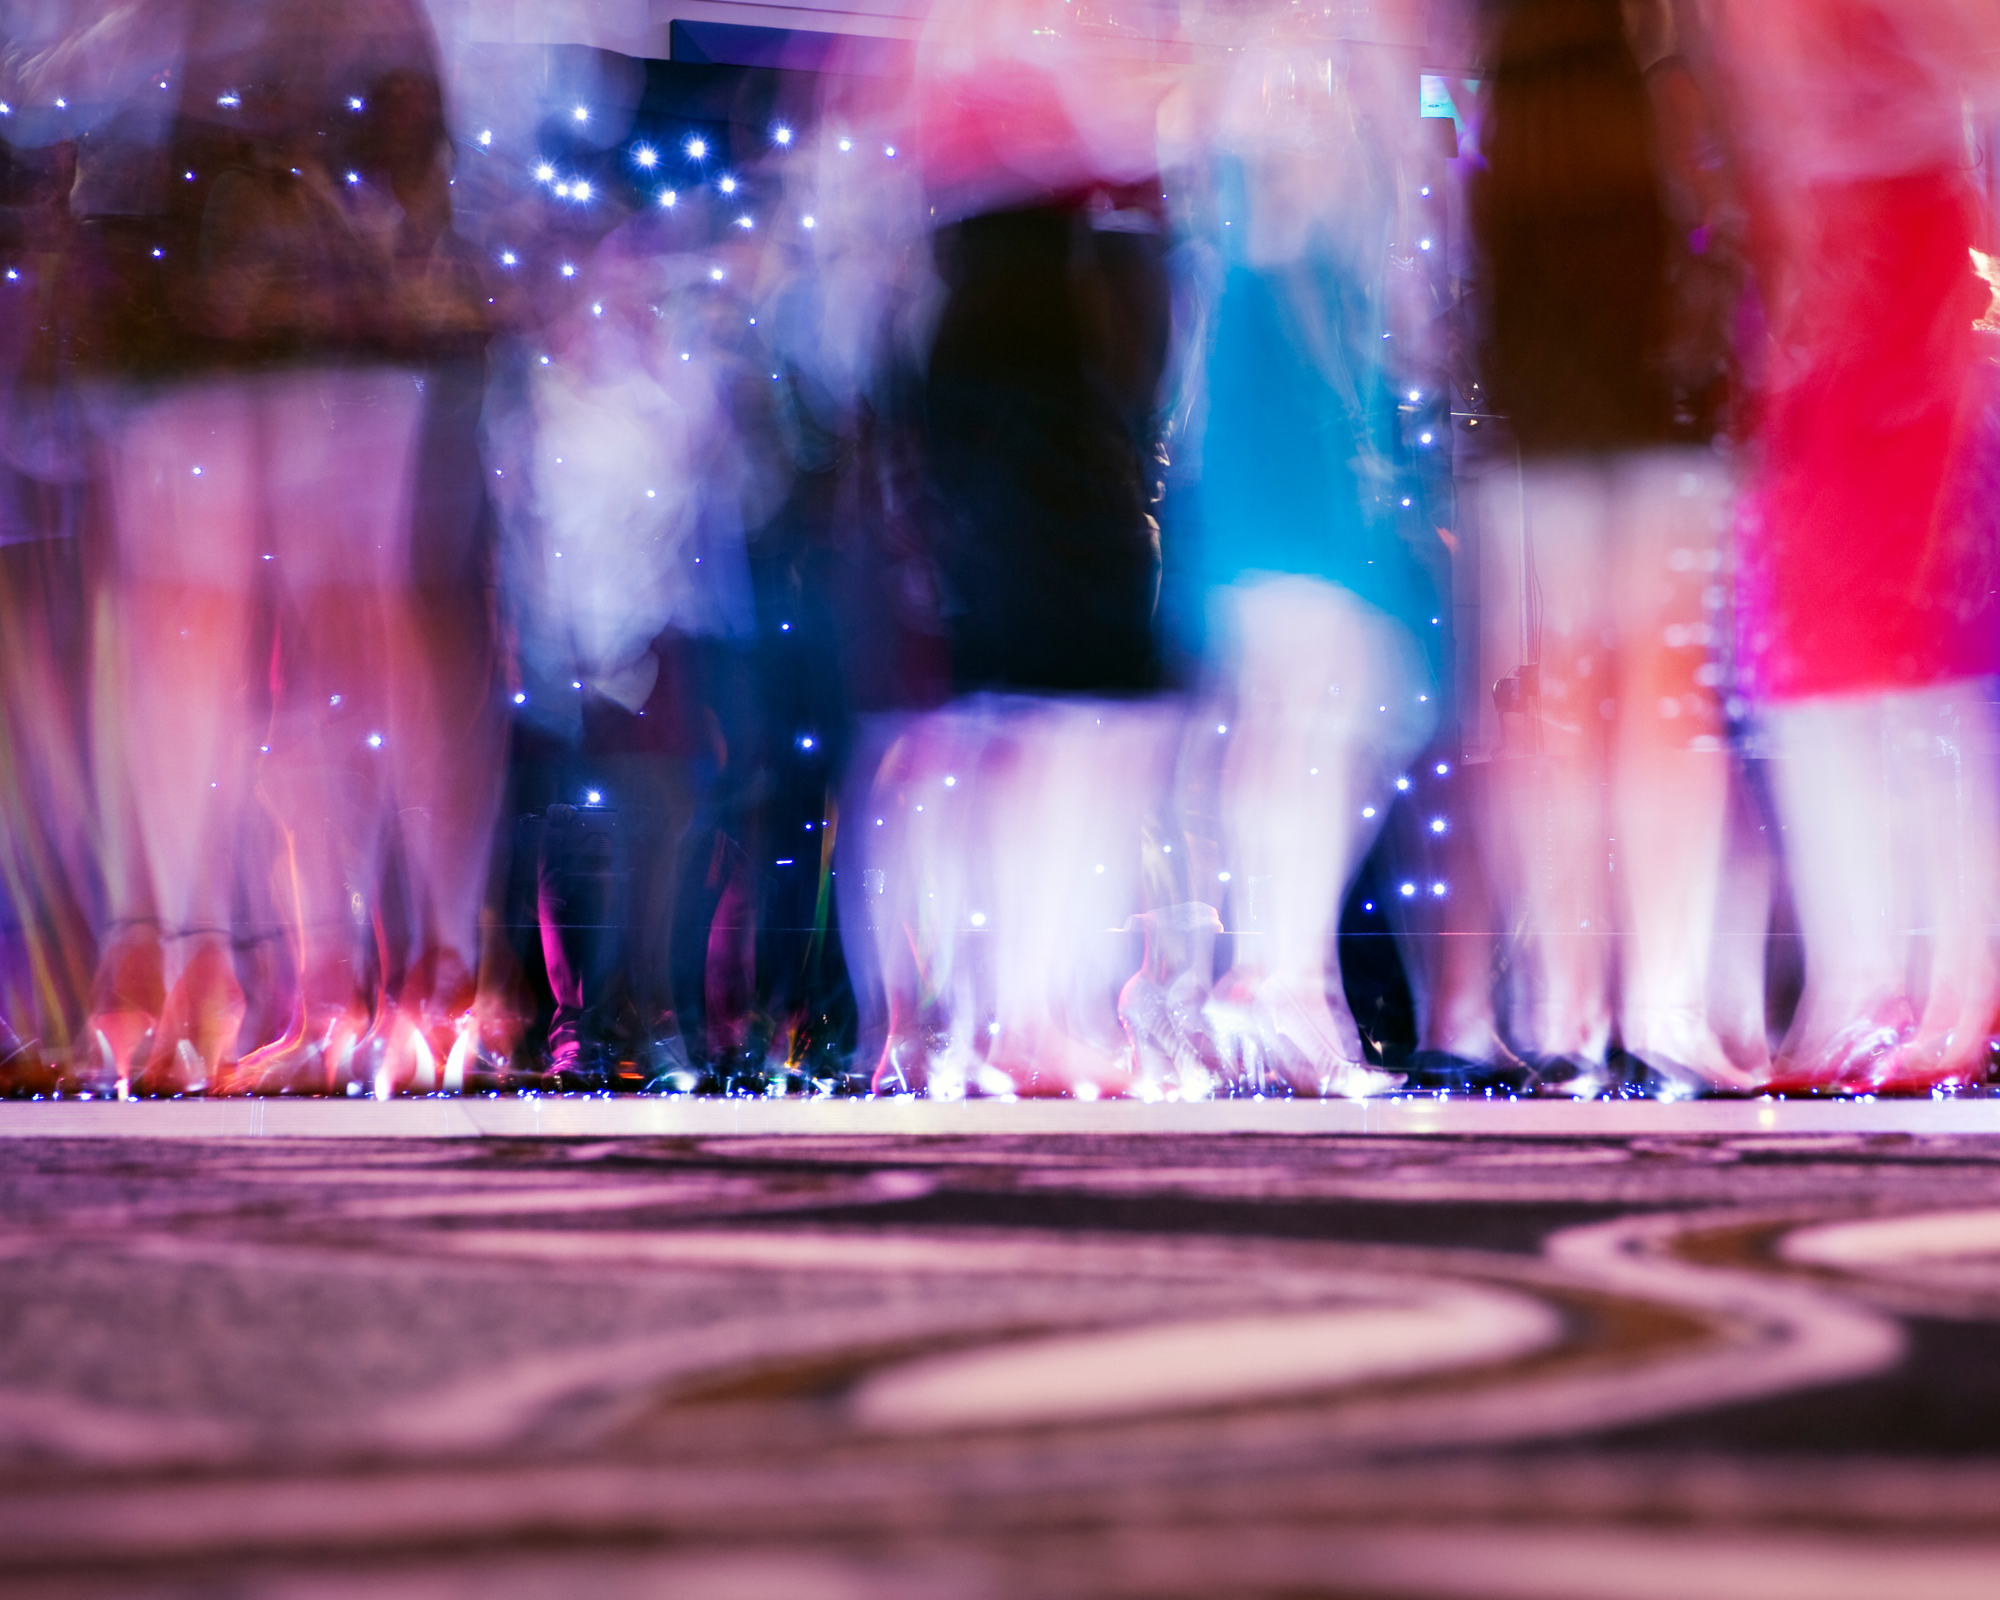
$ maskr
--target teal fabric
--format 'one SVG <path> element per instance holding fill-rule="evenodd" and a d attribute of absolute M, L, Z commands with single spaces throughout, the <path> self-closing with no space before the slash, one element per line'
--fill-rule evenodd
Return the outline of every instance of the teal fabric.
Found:
<path fill-rule="evenodd" d="M 1199 473 L 1185 504 L 1200 545 L 1199 573 L 1205 585 L 1216 588 L 1254 572 L 1315 576 L 1337 583 L 1413 627 L 1429 623 L 1432 587 L 1398 533 L 1399 491 L 1394 456 L 1395 406 L 1382 365 L 1383 330 L 1376 302 L 1357 272 L 1337 258 L 1330 240 L 1315 241 L 1299 259 L 1272 270 L 1249 265 L 1239 246 L 1247 212 L 1239 170 L 1231 163 L 1220 174 L 1222 277 L 1210 314 L 1204 374 L 1207 391 Z"/>

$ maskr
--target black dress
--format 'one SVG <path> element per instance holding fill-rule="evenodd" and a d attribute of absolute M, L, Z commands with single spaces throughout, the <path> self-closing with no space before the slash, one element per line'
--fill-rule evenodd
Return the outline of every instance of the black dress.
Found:
<path fill-rule="evenodd" d="M 1160 233 L 1149 226 L 1101 226 L 1085 204 L 1073 200 L 981 215 L 942 228 L 934 244 L 948 293 L 921 390 L 923 443 L 954 688 L 1051 693 L 1139 694 L 1159 687 L 1162 663 L 1154 626 L 1159 567 L 1158 529 L 1150 515 L 1153 400 L 1165 361 L 1168 302 Z"/>

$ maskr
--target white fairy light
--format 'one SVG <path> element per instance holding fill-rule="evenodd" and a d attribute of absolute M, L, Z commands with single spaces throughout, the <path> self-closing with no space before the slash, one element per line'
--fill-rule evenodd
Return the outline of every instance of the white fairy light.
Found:
<path fill-rule="evenodd" d="M 884 147 L 884 154 L 886 158 L 893 158 L 897 155 L 896 147 L 892 145 L 888 145 Z"/>
<path fill-rule="evenodd" d="M 688 140 L 685 146 L 685 152 L 690 159 L 697 161 L 703 160 L 708 153 L 708 146 L 706 140 L 697 136 Z"/>
<path fill-rule="evenodd" d="M 555 177 L 555 170 L 552 164 L 545 162 L 540 162 L 533 168 L 532 173 L 537 182 L 548 183 L 553 181 Z"/>
<path fill-rule="evenodd" d="M 794 136 L 793 130 L 787 125 L 779 124 L 774 129 L 772 135 L 774 142 L 781 146 L 788 146 L 792 143 Z"/>
<path fill-rule="evenodd" d="M 807 214 L 802 219 L 802 226 L 808 230 L 813 230 L 816 226 L 816 219 L 813 215 Z"/>
<path fill-rule="evenodd" d="M 677 205 L 677 195 L 675 191 L 669 189 L 661 191 L 658 198 L 661 206 L 670 209 Z"/>
<path fill-rule="evenodd" d="M 658 151 L 650 145 L 639 145 L 633 150 L 632 157 L 636 165 L 645 170 L 652 170 L 658 163 Z"/>
<path fill-rule="evenodd" d="M 364 101 L 359 96 L 350 96 L 347 101 L 348 110 L 358 112 L 364 109 Z"/>
<path fill-rule="evenodd" d="M 737 180 L 732 176 L 724 175 L 718 182 L 717 186 L 720 192 L 726 195 L 734 193 L 738 187 Z"/>
<path fill-rule="evenodd" d="M 483 147 L 490 147 L 493 141 L 493 135 L 491 130 L 482 130 L 477 137 L 477 142 Z"/>
<path fill-rule="evenodd" d="M 571 194 L 574 199 L 581 201 L 591 200 L 593 193 L 592 185 L 588 182 L 579 180 L 571 186 Z"/>
<path fill-rule="evenodd" d="M 1442 835 L 1447 831 L 1447 824 L 1444 818 L 1440 817 L 1432 819 L 1429 830 L 1435 834 Z"/>
<path fill-rule="evenodd" d="M 746 215 L 736 219 L 736 225 L 746 230 L 754 229 L 754 221 L 750 216 Z"/>
<path fill-rule="evenodd" d="M 1440 777 L 1448 776 L 1450 769 L 1448 764 L 1440 762 L 1435 768 L 1436 775 Z"/>
<path fill-rule="evenodd" d="M 370 748 L 377 749 L 381 748 L 384 739 L 380 733 L 370 733 L 366 741 Z"/>
<path fill-rule="evenodd" d="M 578 105 L 573 108 L 573 119 L 579 123 L 587 122 L 590 114 L 588 108 L 582 105 Z"/>
<path fill-rule="evenodd" d="M 1400 791 L 1408 791 L 1410 787 L 1410 779 L 1406 777 L 1399 777 L 1396 781 L 1396 788 Z"/>
<path fill-rule="evenodd" d="M 513 251 L 503 251 L 500 256 L 500 263 L 507 268 L 517 265 L 517 257 Z"/>
<path fill-rule="evenodd" d="M 561 275 L 566 278 L 573 278 L 576 274 L 576 268 L 573 264 L 567 263 L 563 263 L 560 269 Z"/>
<path fill-rule="evenodd" d="M 1377 814 L 1377 808 L 1370 806 L 1362 807 L 1361 816 L 1365 819 L 1373 819 Z"/>
<path fill-rule="evenodd" d="M 1400 886 L 1400 892 L 1405 897 L 1413 897 L 1416 892 L 1416 884 L 1406 882 Z"/>
<path fill-rule="evenodd" d="M 844 153 L 852 151 L 852 141 L 848 138 L 844 137 L 838 140 L 837 148 Z"/>
<path fill-rule="evenodd" d="M 1435 881 L 1431 886 L 1431 891 L 1434 896 L 1442 897 L 1447 893 L 1447 885 L 1441 881 Z"/>

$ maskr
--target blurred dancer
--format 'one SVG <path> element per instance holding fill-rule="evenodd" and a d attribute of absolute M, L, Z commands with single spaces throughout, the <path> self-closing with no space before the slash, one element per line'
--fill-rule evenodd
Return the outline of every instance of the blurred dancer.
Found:
<path fill-rule="evenodd" d="M 907 913 L 890 937 L 911 940 L 915 967 L 887 952 L 889 971 L 928 987 L 935 1025 L 922 1027 L 923 995 L 891 1003 L 898 1018 L 875 1081 L 879 1090 L 929 1082 L 932 1057 L 951 1060 L 937 1087 L 954 1093 L 965 1080 L 1034 1092 L 1114 1093 L 1124 1082 L 1113 1003 L 1124 951 L 1109 933 L 1136 908 L 1139 822 L 1160 780 L 1161 731 L 1130 703 L 1161 682 L 1153 617 L 1160 557 L 1149 502 L 1150 433 L 1168 331 L 1153 131 L 1160 86 L 1141 68 L 1095 56 L 1079 22 L 1059 4 L 940 7 L 921 54 L 916 113 L 941 294 L 921 371 L 920 428 L 935 561 L 942 582 L 956 707 L 913 728 L 887 762 L 872 810 L 885 821 L 881 872 L 898 877 Z"/>
<path fill-rule="evenodd" d="M 0 303 L 0 1093 L 53 1089 L 89 986 L 97 889 L 85 737 L 89 639 L 84 527 L 89 473 L 88 435 L 71 366 L 83 275 L 68 197 L 75 177 L 74 144 L 67 139 L 37 150 L 0 140 L 0 251 L 10 266 Z"/>
<path fill-rule="evenodd" d="M 1201 536 L 1221 720 L 1192 734 L 1220 759 L 1218 888 L 1227 883 L 1235 934 L 1233 960 L 1204 1017 L 1226 1077 L 1248 1090 L 1273 1084 L 1303 1094 L 1368 1095 L 1399 1081 L 1369 1069 L 1342 988 L 1334 940 L 1343 898 L 1388 806 L 1395 771 L 1426 739 L 1434 718 L 1420 657 L 1404 625 L 1418 582 L 1395 534 L 1388 424 L 1394 413 L 1382 372 L 1382 268 L 1391 242 L 1396 153 L 1365 136 L 1354 90 L 1367 73 L 1353 46 L 1314 38 L 1296 22 L 1267 23 L 1234 61 L 1216 112 L 1211 237 L 1218 260 L 1207 323 L 1189 513 Z"/>
<path fill-rule="evenodd" d="M 363 11 L 300 0 L 277 6 L 196 0 L 142 15 L 130 35 L 85 34 L 80 54 L 98 50 L 129 97 L 173 96 L 158 148 L 127 151 L 144 193 L 124 197 L 118 265 L 127 302 L 106 312 L 119 391 L 105 403 L 118 562 L 105 651 L 100 776 L 135 816 L 149 882 L 114 907 L 92 1030 L 107 1070 L 143 1091 L 440 1087 L 474 1049 L 478 913 L 500 756 L 490 646 L 478 592 L 467 594 L 479 500 L 465 443 L 486 299 L 453 248 L 442 106 L 429 28 L 415 7 L 386 0 Z M 292 1018 L 282 1037 L 237 1063 L 247 1006 L 231 939 L 240 906 L 275 898 L 288 934 Z M 275 861 L 261 850 L 260 810 L 276 825 Z"/>
<path fill-rule="evenodd" d="M 1771 1087 L 1856 1092 L 1915 1090 L 1983 1079 L 2000 988 L 1992 936 L 2000 901 L 2000 820 L 1991 675 L 2000 664 L 1991 572 L 1999 549 L 1989 511 L 1954 489 L 1997 389 L 1973 328 L 1990 301 L 1969 252 L 1992 235 L 1968 170 L 1967 109 L 1990 108 L 2000 79 L 2000 12 L 1979 0 L 1731 0 L 1717 9 L 1738 134 L 1750 166 L 1754 257 L 1768 331 L 1757 425 L 1762 459 L 1746 529 L 1743 576 L 1745 669 L 1774 742 L 1774 780 L 1807 960 L 1806 987 Z"/>
<path fill-rule="evenodd" d="M 604 1087 L 616 1050 L 685 1069 L 672 984 L 678 958 L 668 949 L 682 849 L 700 787 L 694 750 L 712 741 L 688 726 L 690 641 L 747 634 L 751 607 L 743 538 L 782 497 L 787 475 L 758 452 L 752 419 L 732 414 L 733 397 L 768 404 L 764 361 L 743 346 L 749 319 L 735 280 L 753 280 L 761 247 L 753 239 L 691 249 L 699 225 L 677 219 L 670 237 L 644 215 L 622 223 L 585 258 L 573 241 L 562 265 L 544 264 L 559 296 L 538 328 L 511 347 L 512 370 L 489 402 L 488 445 L 500 490 L 508 612 L 519 645 L 521 723 L 568 750 L 566 787 L 543 817 L 537 920 L 555 1007 L 549 1039 L 550 1072 L 562 1087 Z"/>
<path fill-rule="evenodd" d="M 1660 130 L 1616 0 L 1510 0 L 1495 15 L 1483 149 L 1486 162 L 1472 205 L 1489 291 L 1488 383 L 1520 451 L 1521 472 L 1488 477 L 1481 509 L 1484 653 L 1505 729 L 1505 752 L 1487 776 L 1493 878 L 1516 942 L 1509 1022 L 1513 1043 L 1552 1091 L 1592 1095 L 1610 1086 L 1613 1039 L 1653 1073 L 1646 1086 L 1682 1094 L 1745 1083 L 1706 1018 L 1728 783 L 1706 597 L 1716 582 L 1729 485 L 1723 462 L 1704 441 L 1711 425 L 1677 418 L 1669 355 L 1676 329 L 1671 273 L 1676 247 L 1659 171 Z"/>

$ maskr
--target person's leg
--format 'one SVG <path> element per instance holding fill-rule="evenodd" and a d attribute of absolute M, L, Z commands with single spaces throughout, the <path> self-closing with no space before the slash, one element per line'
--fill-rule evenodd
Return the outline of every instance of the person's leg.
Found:
<path fill-rule="evenodd" d="M 257 747 L 247 672 L 252 582 L 263 503 L 253 392 L 237 380 L 213 380 L 139 405 L 120 421 L 110 454 L 109 471 L 117 550 L 108 639 L 99 653 L 109 691 L 99 695 L 99 750 L 115 743 L 145 870 L 143 897 L 137 874 L 122 875 L 127 904 L 112 906 L 113 918 L 156 919 L 163 938 L 158 978 L 163 1013 L 142 1058 L 127 1027 L 110 1046 L 118 1066 L 141 1091 L 171 1092 L 205 1086 L 235 1057 L 245 1002 L 233 968 L 228 932 L 241 828 Z M 146 977 L 134 983 L 132 942 L 113 939 L 105 958 L 114 965 L 96 1027 L 110 1041 L 109 1019 L 128 1022 L 135 997 L 154 988 L 148 952 L 136 951 Z"/>
<path fill-rule="evenodd" d="M 1888 706 L 1896 741 L 1905 753 L 1897 765 L 1904 793 L 1904 826 L 1899 843 L 1909 856 L 1909 869 L 1922 922 L 1929 928 L 1927 984 L 1914 1036 L 1897 1054 L 1891 1081 L 1916 1089 L 1933 1082 L 1980 1082 L 1985 1076 L 1989 1036 L 2000 1013 L 2000 968 L 1992 941 L 2000 916 L 2000 794 L 1994 769 L 2000 746 L 1989 682 L 1950 684 L 1893 698 Z"/>
<path fill-rule="evenodd" d="M 1623 1046 L 1685 1093 L 1708 1085 L 1747 1087 L 1707 1020 L 1707 999 L 1725 834 L 1729 772 L 1712 649 L 1722 611 L 1705 603 L 1705 593 L 1717 584 L 1730 485 L 1719 461 L 1708 452 L 1679 451 L 1629 459 L 1618 471 L 1611 541 L 1617 637 L 1617 713 L 1611 753 L 1611 817 L 1616 878 L 1622 889 L 1619 1029 Z"/>
<path fill-rule="evenodd" d="M 1760 790 L 1753 788 L 1752 776 L 1739 766 L 1732 771 L 1721 888 L 1717 906 L 1716 941 L 1709 977 L 1708 1002 L 1710 1022 L 1732 1064 L 1754 1078 L 1767 1074 L 1771 1063 L 1766 975 L 1767 954 L 1776 888 L 1775 830 Z"/>
<path fill-rule="evenodd" d="M 1499 636 L 1490 655 L 1503 660 L 1511 648 L 1523 666 L 1518 707 L 1505 713 L 1505 753 L 1488 767 L 1486 829 L 1493 878 L 1513 937 L 1510 1033 L 1523 1056 L 1600 1069 L 1610 1044 L 1612 957 L 1605 774 L 1618 708 L 1615 635 L 1606 591 L 1609 500 L 1605 476 L 1592 466 L 1526 468 L 1512 522 L 1493 518 L 1487 554 L 1517 564 L 1526 615 L 1490 614 L 1483 624 Z M 1597 1087 L 1594 1071 L 1573 1080 L 1585 1091 Z"/>
<path fill-rule="evenodd" d="M 970 906 L 966 920 L 975 929 L 990 925 L 995 1023 L 990 1061 L 1026 1092 L 1101 1096 L 1129 1088 L 1129 1051 L 1124 1047 L 1113 999 L 1129 972 L 1127 944 L 1117 933 L 1140 907 L 1140 848 L 1145 817 L 1164 792 L 1175 724 L 1150 704 L 1082 700 L 1034 704 L 1009 714 L 1007 737 L 1013 747 L 995 792 L 981 797 L 983 824 L 977 833 L 991 864 L 990 905 Z"/>
<path fill-rule="evenodd" d="M 1775 750 L 1771 773 L 1790 882 L 1805 950 L 1806 978 L 1796 1015 L 1779 1052 L 1775 1083 L 1784 1086 L 1837 1083 L 1854 1073 L 1866 1073 L 1905 1038 L 1914 1020 L 1907 996 L 1907 950 L 1894 929 L 1893 904 L 1895 892 L 1894 809 L 1884 748 L 1885 713 L 1879 696 L 1859 695 L 1808 700 L 1768 707 L 1763 716 Z"/>
<path fill-rule="evenodd" d="M 871 1079 L 875 1093 L 928 1092 L 940 1098 L 958 1098 L 977 1069 L 974 1034 L 982 1009 L 973 996 L 971 876 L 987 849 L 979 825 L 1011 778 L 1010 746 L 997 734 L 992 708 L 977 700 L 909 718 L 882 757 L 860 819 L 862 868 L 885 1007 L 882 1048 Z"/>
<path fill-rule="evenodd" d="M 1227 1013 L 1248 1007 L 1268 1065 L 1301 1093 L 1368 1093 L 1389 1083 L 1364 1068 L 1359 1033 L 1343 996 L 1334 939 L 1343 896 L 1382 821 L 1395 772 L 1428 735 L 1431 713 L 1408 647 L 1393 623 L 1330 583 L 1293 576 L 1241 585 L 1233 597 L 1231 722 L 1215 730 L 1224 747 L 1221 804 L 1225 858 L 1239 924 L 1232 969 L 1218 986 L 1220 1030 L 1241 1037 L 1245 1026 Z"/>
<path fill-rule="evenodd" d="M 408 566 L 410 481 L 420 397 L 411 375 L 377 370 L 307 372 L 265 380 L 260 416 L 268 509 L 267 550 L 279 602 L 268 755 L 263 756 L 261 792 L 283 837 L 301 994 L 300 1022 L 282 1050 L 246 1061 L 261 1086 L 333 1087 L 348 1073 L 363 1075 L 379 1093 L 395 1088 L 405 1069 L 355 1060 L 355 1050 L 373 1026 L 388 1044 L 384 993 L 392 953 L 383 948 L 382 857 L 401 738 L 395 721 L 397 656 L 391 644 Z"/>

